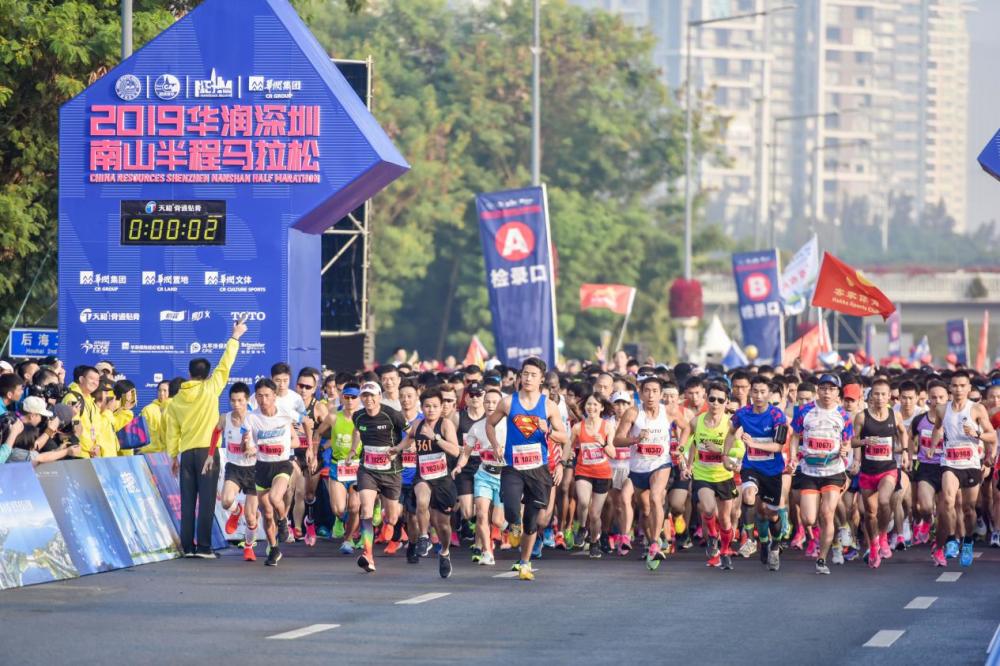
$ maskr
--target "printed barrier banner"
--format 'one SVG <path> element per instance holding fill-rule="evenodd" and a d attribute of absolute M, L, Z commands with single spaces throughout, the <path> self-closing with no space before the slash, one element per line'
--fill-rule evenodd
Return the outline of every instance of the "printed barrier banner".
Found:
<path fill-rule="evenodd" d="M 93 459 L 92 463 L 134 563 L 139 564 L 161 561 L 181 557 L 180 540 L 153 479 L 150 470 L 142 456 Z"/>
<path fill-rule="evenodd" d="M 153 479 L 167 509 L 175 530 L 179 535 L 181 516 L 181 501 L 179 483 L 178 479 L 171 473 L 171 461 L 167 453 L 143 454 L 152 475 Z M 217 520 L 213 524 L 212 549 L 219 550 L 229 546 Z"/>
<path fill-rule="evenodd" d="M 0 464 L 0 590 L 77 577 L 79 573 L 45 495 L 30 463 Z"/>
<path fill-rule="evenodd" d="M 134 566 L 134 563 L 98 477 L 90 460 L 70 460 L 50 463 L 37 467 L 35 472 L 67 544 L 74 564 L 81 575 L 96 573 Z"/>

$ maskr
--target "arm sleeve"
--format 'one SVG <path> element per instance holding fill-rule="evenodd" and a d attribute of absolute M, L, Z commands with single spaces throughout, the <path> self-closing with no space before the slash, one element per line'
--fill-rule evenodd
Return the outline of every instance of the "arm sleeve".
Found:
<path fill-rule="evenodd" d="M 207 380 L 208 386 L 207 388 L 211 395 L 216 395 L 220 393 L 225 386 L 228 380 L 231 367 L 236 357 L 239 346 L 239 342 L 231 337 L 227 342 L 219 362 L 209 379 Z"/>

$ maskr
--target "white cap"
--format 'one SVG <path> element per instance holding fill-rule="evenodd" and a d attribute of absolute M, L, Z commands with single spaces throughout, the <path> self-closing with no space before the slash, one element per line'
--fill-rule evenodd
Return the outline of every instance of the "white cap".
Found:
<path fill-rule="evenodd" d="M 5 360 L 0 360 L 0 371 L 7 373 L 13 373 L 13 367 L 10 363 Z"/>
<path fill-rule="evenodd" d="M 42 398 L 38 396 L 27 396 L 22 403 L 22 412 L 30 414 L 38 414 L 45 417 L 50 418 L 52 417 L 52 412 L 46 409 L 47 405 L 46 401 Z"/>
<path fill-rule="evenodd" d="M 360 395 L 365 395 L 366 393 L 374 395 L 379 396 L 381 395 L 382 391 L 380 387 L 377 383 L 373 382 L 367 382 L 362 384 L 360 388 Z"/>
<path fill-rule="evenodd" d="M 618 391 L 613 393 L 611 397 L 611 403 L 622 401 L 631 404 L 633 403 L 633 399 L 629 392 L 625 391 Z"/>

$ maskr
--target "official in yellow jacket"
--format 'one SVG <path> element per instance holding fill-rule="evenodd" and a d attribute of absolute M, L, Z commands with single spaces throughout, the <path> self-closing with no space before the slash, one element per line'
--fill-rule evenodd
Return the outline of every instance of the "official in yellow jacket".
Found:
<path fill-rule="evenodd" d="M 157 387 L 157 398 L 141 410 L 141 415 L 146 422 L 150 437 L 150 443 L 141 449 L 141 454 L 167 452 L 164 418 L 165 412 L 170 399 L 169 394 L 170 380 L 162 380 Z"/>
<path fill-rule="evenodd" d="M 245 321 L 235 323 L 217 367 L 210 375 L 211 363 L 205 358 L 193 359 L 189 365 L 189 380 L 184 382 L 177 394 L 171 399 L 164 416 L 167 450 L 173 461 L 173 472 L 179 473 L 181 500 L 181 544 L 185 557 L 216 558 L 210 547 L 219 470 L 218 452 L 214 453 L 214 464 L 210 473 L 202 474 L 203 465 L 208 456 L 212 434 L 220 419 L 219 398 L 228 381 L 230 369 L 236 357 L 240 338 L 247 330 Z M 198 507 L 197 524 L 197 551 L 195 547 L 196 502 Z"/>

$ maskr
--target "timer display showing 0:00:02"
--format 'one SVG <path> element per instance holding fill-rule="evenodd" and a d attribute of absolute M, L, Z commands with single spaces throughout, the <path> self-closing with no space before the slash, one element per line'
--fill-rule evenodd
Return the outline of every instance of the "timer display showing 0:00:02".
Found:
<path fill-rule="evenodd" d="M 153 218 L 141 217 L 130 218 L 127 222 L 123 220 L 121 241 L 122 245 L 135 244 L 223 244 L 225 240 L 225 231 L 223 218 L 210 215 L 204 218 L 198 217 L 181 218 L 175 217 L 157 217 Z"/>

